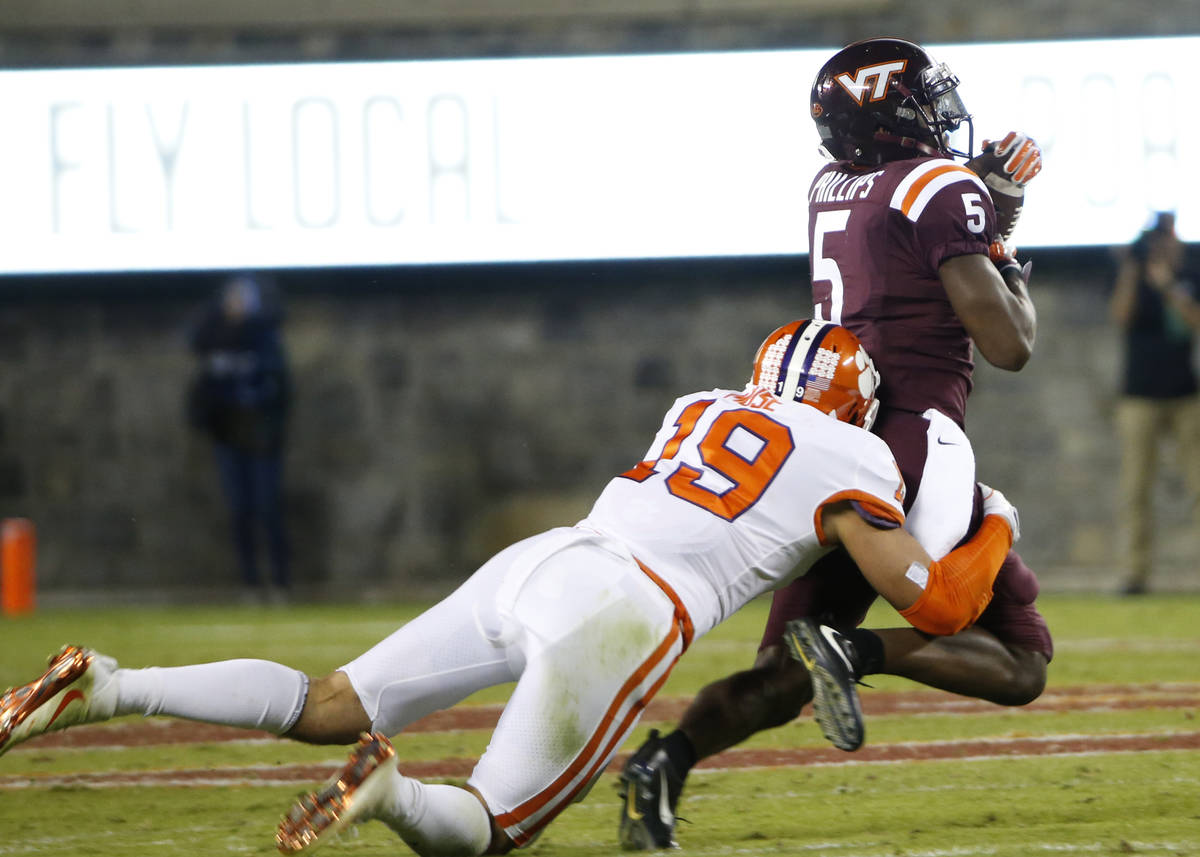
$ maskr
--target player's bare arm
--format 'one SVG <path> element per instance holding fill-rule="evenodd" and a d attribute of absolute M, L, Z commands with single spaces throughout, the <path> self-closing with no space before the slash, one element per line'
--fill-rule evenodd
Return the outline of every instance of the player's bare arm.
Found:
<path fill-rule="evenodd" d="M 1008 269 L 1011 273 L 1004 277 L 989 257 L 981 254 L 969 254 L 950 258 L 939 267 L 939 275 L 953 309 L 982 356 L 998 368 L 1016 372 L 1024 366 L 1032 354 L 1036 336 L 1037 318 L 1024 277 L 1015 266 Z"/>
<path fill-rule="evenodd" d="M 827 543 L 836 542 L 846 548 L 876 591 L 898 610 L 910 607 L 922 594 L 922 588 L 904 574 L 913 562 L 927 567 L 933 560 L 914 538 L 901 528 L 882 529 L 867 522 L 848 500 L 826 506 L 823 513 L 823 525 Z"/>
<path fill-rule="evenodd" d="M 1042 169 L 1041 149 L 1033 139 L 1014 130 L 997 142 L 984 141 L 981 153 L 967 162 L 966 166 L 979 175 L 988 188 L 996 212 L 996 230 L 989 257 L 975 254 L 948 259 L 938 270 L 952 306 L 982 355 L 999 368 L 1015 371 L 1023 367 L 1031 355 L 1036 331 L 1036 315 L 1028 293 L 1028 268 L 1023 270 L 1017 262 L 1010 242 L 1024 205 L 1025 187 Z"/>
<path fill-rule="evenodd" d="M 835 542 L 845 547 L 873 588 L 918 629 L 927 633 L 943 635 L 956 633 L 972 624 L 984 610 L 991 599 L 992 585 L 1008 550 L 1019 533 L 1015 508 L 997 491 L 984 488 L 984 522 L 971 539 L 939 560 L 934 560 L 909 533 L 900 528 L 882 528 L 865 519 L 852 504 L 844 501 L 832 504 L 824 510 L 822 520 L 826 545 Z"/>

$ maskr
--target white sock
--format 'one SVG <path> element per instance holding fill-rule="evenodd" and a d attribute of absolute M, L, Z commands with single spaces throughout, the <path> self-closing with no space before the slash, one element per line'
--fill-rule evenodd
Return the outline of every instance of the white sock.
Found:
<path fill-rule="evenodd" d="M 308 677 L 297 670 L 266 660 L 241 659 L 169 668 L 119 669 L 115 674 L 119 691 L 114 715 L 140 713 L 146 716 L 163 715 L 283 734 L 296 722 L 303 708 L 308 690 Z"/>
<path fill-rule="evenodd" d="M 478 857 L 486 852 L 491 840 L 491 823 L 489 814 L 480 801 L 473 793 L 458 787 L 440 784 L 426 784 L 398 773 L 389 801 L 373 815 L 388 825 L 421 857 Z"/>

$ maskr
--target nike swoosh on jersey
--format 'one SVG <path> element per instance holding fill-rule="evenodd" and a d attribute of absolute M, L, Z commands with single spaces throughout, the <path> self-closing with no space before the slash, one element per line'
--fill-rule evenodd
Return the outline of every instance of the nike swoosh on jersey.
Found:
<path fill-rule="evenodd" d="M 959 445 L 959 443 L 955 441 L 947 441 L 939 436 L 937 439 L 937 443 L 940 445 Z"/>

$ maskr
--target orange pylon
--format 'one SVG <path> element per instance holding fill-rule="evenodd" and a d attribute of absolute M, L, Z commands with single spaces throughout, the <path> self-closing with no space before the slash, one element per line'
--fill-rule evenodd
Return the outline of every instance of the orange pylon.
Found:
<path fill-rule="evenodd" d="M 6 518 L 0 526 L 0 610 L 7 615 L 16 615 L 31 612 L 35 609 L 36 576 L 35 572 L 36 536 L 32 521 L 25 518 Z"/>

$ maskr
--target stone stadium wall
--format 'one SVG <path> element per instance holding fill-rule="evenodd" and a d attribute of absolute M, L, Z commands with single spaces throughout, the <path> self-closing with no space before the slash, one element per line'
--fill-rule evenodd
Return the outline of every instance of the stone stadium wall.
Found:
<path fill-rule="evenodd" d="M 607 478 L 639 459 L 673 396 L 697 388 L 742 383 L 755 344 L 778 322 L 807 312 L 806 260 L 714 263 L 486 268 L 470 271 L 329 272 L 282 277 L 297 396 L 287 462 L 287 493 L 297 579 L 307 592 L 349 598 L 375 593 L 424 594 L 450 587 L 492 551 L 523 535 L 579 518 Z M 30 516 L 39 528 L 39 577 L 45 597 L 174 597 L 235 589 L 237 579 L 209 449 L 184 425 L 182 395 L 191 364 L 182 331 L 213 282 L 202 276 L 0 281 L 0 516 Z M 828 46 L 889 33 L 928 42 L 1200 33 L 1200 5 L 1191 0 L 1152 3 L 1028 0 L 997 5 L 858 0 L 833 6 L 811 0 L 693 0 L 382 3 L 377 0 L 135 3 L 128 0 L 30 0 L 0 4 L 0 64 L 11 67 L 487 56 Z M 1118 361 L 1117 340 L 1104 315 L 1111 259 L 1101 250 L 1039 261 L 1034 284 L 1041 330 L 1036 358 L 1017 376 L 981 367 L 969 423 L 982 475 L 1004 489 L 1022 509 L 1025 555 L 1049 586 L 1106 589 L 1115 581 L 1113 515 L 1116 458 L 1111 410 Z M 1171 585 L 1194 586 L 1195 531 L 1186 525 L 1182 485 L 1168 472 L 1158 498 L 1167 536 L 1162 574 Z"/>

